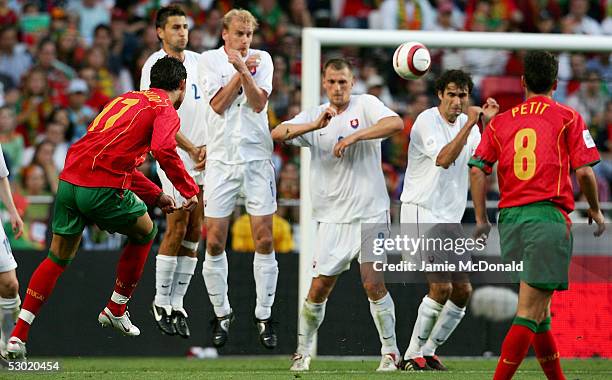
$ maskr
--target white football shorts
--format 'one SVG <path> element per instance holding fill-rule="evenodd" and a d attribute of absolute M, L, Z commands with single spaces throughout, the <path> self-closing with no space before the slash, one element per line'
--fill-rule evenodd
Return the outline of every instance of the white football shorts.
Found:
<path fill-rule="evenodd" d="M 11 248 L 7 237 L 1 223 L 0 224 L 0 273 L 4 273 L 17 268 L 17 264 L 13 256 Z"/>
<path fill-rule="evenodd" d="M 317 222 L 315 248 L 312 266 L 312 277 L 318 277 L 319 275 L 332 276 L 336 276 L 349 269 L 352 261 L 357 258 L 359 263 L 362 263 L 361 250 L 362 238 L 361 234 L 362 228 L 362 223 L 383 224 L 385 225 L 383 233 L 388 234 L 390 226 L 389 211 L 379 214 L 379 215 L 350 223 L 329 223 Z"/>
<path fill-rule="evenodd" d="M 204 193 L 205 209 L 204 216 L 216 218 L 228 217 L 233 213 L 237 198 L 241 196 L 245 197 L 245 203 L 247 214 L 255 216 L 264 216 L 274 214 L 277 208 L 275 171 L 271 160 L 262 160 L 252 161 L 241 164 L 225 164 L 217 160 L 207 162 Z"/>

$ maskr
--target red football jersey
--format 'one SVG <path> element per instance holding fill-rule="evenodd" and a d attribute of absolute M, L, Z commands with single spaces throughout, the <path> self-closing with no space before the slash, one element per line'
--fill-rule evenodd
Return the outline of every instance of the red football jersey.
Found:
<path fill-rule="evenodd" d="M 570 213 L 575 208 L 569 169 L 576 169 L 582 166 L 596 164 L 600 158 L 594 142 L 581 116 L 573 109 L 544 96 L 535 96 L 497 116 L 489 123 L 482 136 L 481 141 L 469 166 L 478 166 L 487 173 L 491 173 L 493 164 L 499 160 L 497 169 L 500 193 L 499 208 L 514 207 L 541 201 L 551 201 Z"/>
<path fill-rule="evenodd" d="M 59 178 L 75 185 L 87 187 L 107 187 L 133 190 L 144 202 L 153 204 L 162 190 L 136 169 L 145 159 L 147 153 L 151 151 L 177 190 L 187 199 L 199 193 L 199 188 L 186 171 L 183 164 L 176 151 L 176 134 L 180 126 L 179 117 L 166 93 L 158 88 L 145 91 L 132 91 L 113 99 L 89 125 L 87 134 L 74 144 L 68 151 L 64 168 Z"/>

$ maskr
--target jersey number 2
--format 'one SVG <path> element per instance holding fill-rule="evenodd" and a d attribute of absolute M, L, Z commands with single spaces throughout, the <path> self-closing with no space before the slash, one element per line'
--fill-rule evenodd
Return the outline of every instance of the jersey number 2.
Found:
<path fill-rule="evenodd" d="M 514 160 L 514 172 L 516 177 L 521 180 L 525 181 L 530 179 L 534 176 L 536 167 L 536 158 L 535 151 L 537 140 L 537 138 L 535 130 L 531 128 L 526 128 L 520 130 L 516 135 L 514 141 L 514 147 L 515 151 Z M 524 140 L 526 140 L 526 145 L 524 144 Z"/>
<path fill-rule="evenodd" d="M 118 97 L 107 105 L 102 111 L 94 120 L 88 130 L 88 133 L 92 131 L 97 127 L 101 120 L 106 115 L 113 109 L 115 105 L 119 102 L 124 105 L 122 108 L 110 116 L 106 121 L 103 128 L 99 131 L 102 132 L 112 127 L 118 119 L 130 109 L 130 108 L 139 103 L 139 99 L 125 99 L 122 97 Z"/>

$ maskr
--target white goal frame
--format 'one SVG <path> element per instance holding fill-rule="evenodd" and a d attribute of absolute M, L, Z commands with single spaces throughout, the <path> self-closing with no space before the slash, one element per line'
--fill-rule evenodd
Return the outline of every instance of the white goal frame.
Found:
<path fill-rule="evenodd" d="M 418 41 L 430 48 L 474 48 L 508 50 L 538 50 L 594 52 L 612 52 L 612 36 L 595 36 L 560 34 L 503 33 L 410 31 L 360 29 L 304 28 L 302 32 L 302 66 L 301 89 L 301 110 L 320 105 L 321 73 L 321 47 L 329 46 L 395 47 L 406 41 Z M 298 316 L 310 286 L 315 234 L 315 224 L 312 219 L 311 201 L 309 188 L 310 152 L 308 148 L 302 148 L 300 158 L 300 227 Z M 313 354 L 316 354 L 316 338 L 313 345 Z"/>

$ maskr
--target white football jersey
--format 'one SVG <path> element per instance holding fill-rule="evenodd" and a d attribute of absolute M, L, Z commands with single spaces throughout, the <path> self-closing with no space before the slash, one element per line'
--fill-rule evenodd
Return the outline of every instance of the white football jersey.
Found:
<path fill-rule="evenodd" d="M 196 146 L 207 145 L 207 131 L 205 119 L 205 109 L 207 105 L 204 100 L 203 92 L 199 86 L 198 73 L 198 64 L 199 54 L 188 50 L 184 50 L 185 58 L 183 64 L 187 70 L 186 93 L 183 102 L 177 111 L 181 122 L 180 131 L 186 137 Z M 157 60 L 166 56 L 168 54 L 162 49 L 149 56 L 142 69 L 140 87 L 141 91 L 149 89 L 150 81 L 151 68 Z M 177 148 L 177 151 L 190 175 L 195 176 L 202 172 L 192 170 L 195 164 L 184 150 Z"/>
<path fill-rule="evenodd" d="M 314 220 L 326 223 L 349 223 L 362 219 L 379 215 L 389 209 L 389 199 L 382 170 L 381 153 L 381 139 L 365 140 L 357 142 L 346 149 L 342 158 L 335 157 L 332 150 L 338 141 L 361 129 L 367 128 L 375 124 L 382 118 L 398 115 L 387 107 L 378 99 L 371 95 L 352 95 L 348 108 L 330 120 L 328 125 L 324 128 L 307 133 L 286 142 L 291 144 L 311 148 L 310 185 Z M 317 107 L 304 111 L 284 124 L 300 124 L 312 122 L 330 105 L 326 103 Z"/>
<path fill-rule="evenodd" d="M 480 133 L 477 125 L 472 128 L 465 146 L 455 161 L 448 169 L 436 165 L 436 159 L 442 148 L 452 141 L 467 121 L 467 115 L 461 113 L 454 124 L 449 124 L 440 114 L 438 107 L 432 107 L 419 114 L 412 127 L 408 152 L 408 160 L 401 197 L 401 202 L 415 204 L 430 210 L 440 223 L 460 223 L 466 207 L 469 175 L 468 162 L 475 151 L 480 141 Z"/>
<path fill-rule="evenodd" d="M 254 111 L 248 103 L 246 95 L 241 87 L 237 97 L 222 115 L 217 114 L 209 105 L 212 99 L 232 78 L 237 72 L 233 65 L 229 63 L 224 47 L 203 52 L 200 57 L 198 69 L 200 82 L 206 104 L 208 135 L 209 139 L 207 153 L 207 160 L 217 160 L 229 164 L 238 164 L 258 160 L 269 160 L 272 154 L 273 144 L 269 128 L 267 112 L 268 101 L 262 111 L 258 113 Z M 266 51 L 250 49 L 245 59 L 254 54 L 259 54 L 261 61 L 259 65 L 252 73 L 253 78 L 259 88 L 263 89 L 269 96 L 272 91 L 273 64 L 270 56 Z"/>
<path fill-rule="evenodd" d="M 9 171 L 4 158 L 3 153 L 1 146 L 0 147 L 0 178 L 4 178 L 9 176 Z"/>

